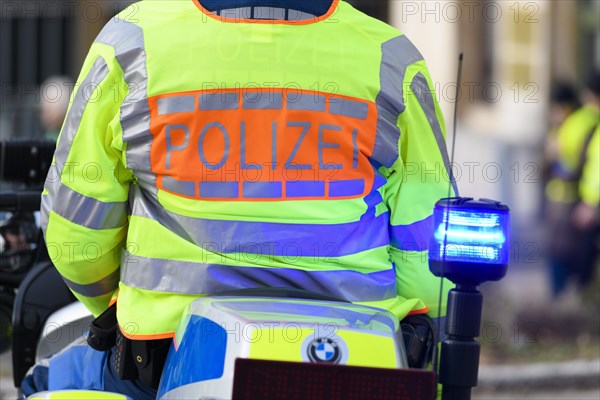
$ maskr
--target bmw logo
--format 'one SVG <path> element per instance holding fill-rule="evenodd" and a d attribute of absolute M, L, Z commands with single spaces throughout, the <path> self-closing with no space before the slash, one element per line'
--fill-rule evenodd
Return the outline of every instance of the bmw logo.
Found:
<path fill-rule="evenodd" d="M 330 338 L 320 337 L 310 342 L 307 348 L 308 357 L 311 362 L 332 363 L 338 363 L 341 358 L 341 353 L 340 349 L 338 345 L 335 341 Z"/>

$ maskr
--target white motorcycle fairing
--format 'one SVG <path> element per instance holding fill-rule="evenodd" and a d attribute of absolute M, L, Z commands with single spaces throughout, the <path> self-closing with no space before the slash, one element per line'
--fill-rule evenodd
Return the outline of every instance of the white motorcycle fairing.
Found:
<path fill-rule="evenodd" d="M 187 309 L 178 328 L 164 368 L 157 398 L 162 399 L 229 399 L 232 395 L 234 365 L 236 358 L 247 358 L 299 362 L 313 362 L 384 368 L 408 368 L 404 346 L 397 318 L 392 314 L 384 310 L 342 302 L 258 297 L 207 297 L 193 302 Z"/>

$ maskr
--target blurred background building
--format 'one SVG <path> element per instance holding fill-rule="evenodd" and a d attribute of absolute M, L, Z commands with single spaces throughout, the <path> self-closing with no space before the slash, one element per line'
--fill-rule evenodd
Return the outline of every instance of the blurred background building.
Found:
<path fill-rule="evenodd" d="M 355 0 L 350 2 L 367 13 L 395 25 L 408 35 L 422 52 L 428 62 L 446 118 L 447 126 L 451 126 L 455 95 L 458 52 L 465 53 L 462 93 L 460 99 L 460 124 L 455 173 L 463 193 L 484 195 L 509 202 L 521 220 L 535 216 L 541 191 L 535 184 L 540 171 L 538 162 L 540 144 L 548 127 L 547 120 L 549 89 L 552 82 L 558 79 L 569 80 L 581 86 L 591 69 L 600 67 L 600 33 L 598 27 L 600 4 L 598 0 L 508 1 L 480 0 L 461 0 L 453 1 Z M 75 80 L 88 48 L 103 25 L 118 12 L 134 2 L 125 0 L 15 1 L 0 0 L 0 78 L 1 86 L 0 133 L 2 138 L 43 135 L 44 131 L 38 116 L 41 100 L 56 94 L 41 91 L 40 86 L 50 77 L 67 76 Z M 489 153 L 484 150 L 493 142 Z M 520 195 L 515 199 L 515 189 Z M 501 172 L 495 163 L 503 167 Z"/>
<path fill-rule="evenodd" d="M 537 304 L 542 310 L 549 298 L 545 276 L 542 208 L 543 190 L 542 172 L 543 144 L 549 128 L 549 99 L 552 82 L 569 81 L 581 89 L 591 71 L 600 68 L 600 0 L 447 0 L 442 1 L 380 0 L 351 0 L 352 4 L 369 14 L 400 28 L 416 45 L 427 60 L 446 119 L 450 149 L 459 52 L 464 52 L 464 59 L 454 171 L 462 195 L 493 198 L 508 203 L 514 213 L 513 262 L 508 278 L 500 284 L 499 306 L 488 311 L 492 313 L 501 308 L 508 316 L 495 316 L 505 337 L 520 338 L 509 343 L 510 349 L 523 350 L 526 338 L 542 338 L 544 325 L 535 319 L 534 328 L 515 335 L 514 327 L 519 330 L 519 314 Z M 42 96 L 49 96 L 39 91 L 42 83 L 52 76 L 67 76 L 75 81 L 88 48 L 104 24 L 132 1 L 75 1 L 0 1 L 0 136 L 3 140 L 16 137 L 41 137 L 44 133 L 38 116 Z M 598 331 L 587 329 L 588 340 L 575 331 L 577 351 L 587 352 L 600 359 Z"/>

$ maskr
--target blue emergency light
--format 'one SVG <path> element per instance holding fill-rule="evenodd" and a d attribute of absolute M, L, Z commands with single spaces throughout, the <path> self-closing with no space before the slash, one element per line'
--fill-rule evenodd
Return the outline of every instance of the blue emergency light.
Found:
<path fill-rule="evenodd" d="M 475 200 L 467 197 L 445 198 L 436 203 L 433 214 L 434 226 L 434 232 L 429 249 L 429 261 L 430 269 L 436 276 L 445 277 L 458 284 L 477 285 L 486 281 L 496 281 L 502 278 L 506 273 L 509 257 L 509 207 L 499 202 L 486 199 Z"/>

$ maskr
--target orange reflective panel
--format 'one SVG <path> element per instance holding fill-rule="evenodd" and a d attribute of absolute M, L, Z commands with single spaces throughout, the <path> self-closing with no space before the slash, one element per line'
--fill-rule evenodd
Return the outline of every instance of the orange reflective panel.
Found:
<path fill-rule="evenodd" d="M 184 197 L 207 200 L 242 200 L 247 201 L 352 198 L 361 197 L 370 192 L 375 173 L 369 161 L 375 141 L 377 113 L 375 104 L 361 99 L 302 90 L 281 90 L 269 89 L 234 89 L 188 92 L 157 96 L 149 99 L 153 140 L 151 148 L 152 171 L 157 175 L 158 188 Z"/>

